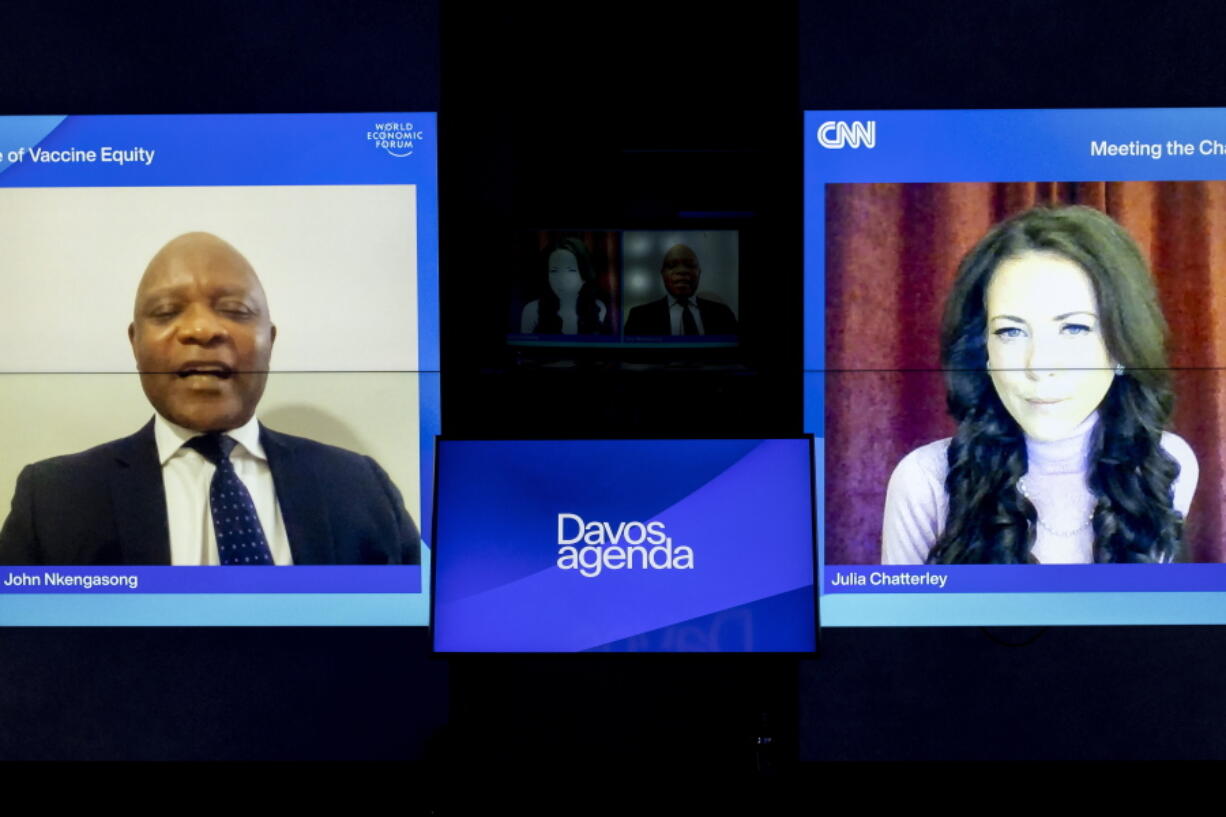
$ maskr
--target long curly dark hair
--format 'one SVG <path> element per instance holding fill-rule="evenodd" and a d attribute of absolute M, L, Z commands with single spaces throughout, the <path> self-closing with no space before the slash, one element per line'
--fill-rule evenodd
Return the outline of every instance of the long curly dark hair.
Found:
<path fill-rule="evenodd" d="M 541 250 L 538 263 L 541 274 L 541 293 L 538 303 L 538 321 L 535 331 L 544 334 L 562 334 L 563 322 L 559 311 L 561 302 L 549 283 L 549 259 L 553 253 L 560 250 L 572 253 L 576 257 L 581 278 L 584 282 L 579 292 L 576 307 L 578 318 L 577 334 L 603 334 L 609 332 L 606 322 L 601 321 L 598 289 L 595 283 L 595 273 L 586 244 L 581 239 L 569 237 L 550 243 Z"/>
<path fill-rule="evenodd" d="M 1173 506 L 1173 486 L 1180 466 L 1161 446 L 1161 436 L 1173 409 L 1173 396 L 1165 353 L 1166 326 L 1147 265 L 1129 234 L 1108 216 L 1087 206 L 1030 209 L 997 225 L 963 259 L 946 305 L 941 330 L 941 356 L 947 379 L 949 411 L 959 425 L 948 449 L 947 495 L 950 503 L 945 527 L 928 556 L 928 564 L 1033 562 L 1030 553 L 1036 537 L 1036 510 L 1016 484 L 1028 468 L 1024 434 L 999 399 L 988 372 L 985 290 L 1000 262 L 1031 251 L 1055 253 L 1076 263 L 1088 274 L 1096 294 L 1105 346 L 1112 359 L 1127 368 L 1115 378 L 1098 409 L 1099 419 L 1089 445 L 1087 482 L 1093 498 L 1094 562 L 1170 562 L 1181 552 L 1183 517 Z"/>

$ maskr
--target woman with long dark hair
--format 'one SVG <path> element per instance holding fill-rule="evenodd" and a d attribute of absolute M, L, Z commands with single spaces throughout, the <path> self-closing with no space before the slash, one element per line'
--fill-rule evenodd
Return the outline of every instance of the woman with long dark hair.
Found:
<path fill-rule="evenodd" d="M 941 358 L 947 381 L 949 410 L 958 425 L 955 436 L 913 450 L 896 468 L 888 487 L 883 530 L 883 562 L 904 564 L 1170 562 L 1181 556 L 1183 523 L 1199 476 L 1196 457 L 1184 440 L 1165 430 L 1174 403 L 1165 351 L 1166 326 L 1148 268 L 1138 248 L 1124 229 L 1095 208 L 1077 207 L 1030 209 L 997 225 L 963 258 L 946 304 L 941 330 Z"/>
<path fill-rule="evenodd" d="M 554 334 L 605 334 L 610 331 L 607 323 L 608 309 L 599 297 L 595 281 L 596 276 L 586 244 L 578 238 L 565 238 L 547 245 L 540 253 L 541 294 L 539 299 L 527 303 L 521 313 L 521 331 L 525 333 Z"/>

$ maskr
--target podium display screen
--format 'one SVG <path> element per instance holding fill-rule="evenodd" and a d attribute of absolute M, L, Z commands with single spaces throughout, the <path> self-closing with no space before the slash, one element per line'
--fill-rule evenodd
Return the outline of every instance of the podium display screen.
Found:
<path fill-rule="evenodd" d="M 443 652 L 803 652 L 815 649 L 811 443 L 810 439 L 703 440 L 444 441 L 438 447 L 434 628 L 434 649 Z"/>

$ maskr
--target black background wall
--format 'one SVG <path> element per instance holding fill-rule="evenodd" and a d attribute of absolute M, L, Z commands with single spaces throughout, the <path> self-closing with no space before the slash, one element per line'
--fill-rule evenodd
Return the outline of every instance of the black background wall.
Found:
<path fill-rule="evenodd" d="M 785 435 L 801 432 L 801 112 L 803 108 L 1149 106 L 1226 105 L 1226 75 L 1216 66 L 1215 16 L 1209 4 L 1122 11 L 1116 5 L 1049 2 L 803 5 L 762 3 L 726 12 L 698 3 L 513 4 L 495 10 L 371 0 L 357 3 L 267 1 L 202 3 L 6 4 L 0 85 L 1 113 L 90 113 L 439 110 L 444 429 L 455 436 Z M 472 769 L 687 765 L 742 774 L 812 772 L 801 760 L 1217 759 L 1226 756 L 1226 632 L 1219 628 L 825 631 L 818 658 L 588 656 L 443 660 L 430 657 L 423 629 L 0 629 L 0 759 L 381 760 L 463 777 Z M 693 210 L 733 213 L 761 248 L 742 280 L 759 312 L 739 367 L 723 373 L 696 367 L 631 372 L 601 365 L 542 370 L 509 366 L 501 336 L 510 233 L 535 227 L 668 227 Z"/>

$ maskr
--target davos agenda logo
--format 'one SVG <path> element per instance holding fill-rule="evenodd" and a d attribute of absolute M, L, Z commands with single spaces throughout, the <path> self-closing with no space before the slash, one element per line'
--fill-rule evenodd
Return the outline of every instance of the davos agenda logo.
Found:
<path fill-rule="evenodd" d="M 826 149 L 840 149 L 844 147 L 849 147 L 856 149 L 863 147 L 870 149 L 875 147 L 876 139 L 876 121 L 872 120 L 865 122 L 854 121 L 850 122 L 830 120 L 821 124 L 817 130 L 817 140 Z"/>
<path fill-rule="evenodd" d="M 595 521 L 587 522 L 581 516 L 571 513 L 558 513 L 557 520 L 558 568 L 565 570 L 577 570 L 585 579 L 599 576 L 603 570 L 642 569 L 668 570 L 677 569 L 694 569 L 694 554 L 692 548 L 684 545 L 674 545 L 663 522 L 620 522 L 615 526 L 608 522 Z"/>
<path fill-rule="evenodd" d="M 391 121 L 374 123 L 373 129 L 366 132 L 367 141 L 373 143 L 376 148 L 384 151 L 394 157 L 401 158 L 413 155 L 416 143 L 424 139 L 424 131 L 415 128 L 413 122 L 400 122 Z"/>

